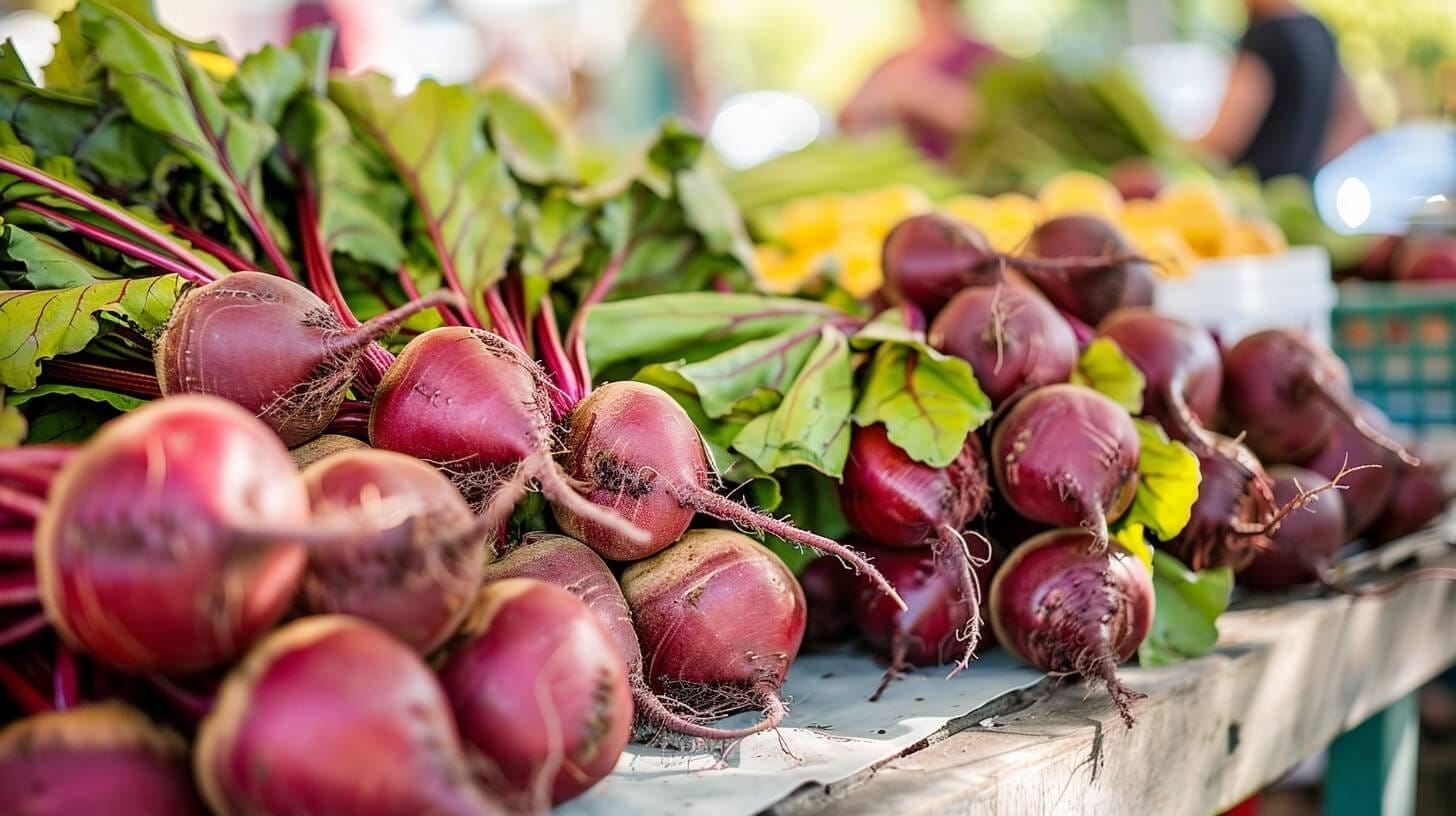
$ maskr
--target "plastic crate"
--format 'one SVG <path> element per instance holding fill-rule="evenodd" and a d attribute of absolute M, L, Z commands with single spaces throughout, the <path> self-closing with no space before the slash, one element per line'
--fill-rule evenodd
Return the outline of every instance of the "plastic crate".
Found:
<path fill-rule="evenodd" d="M 1341 285 L 1338 302 L 1332 314 L 1333 348 L 1348 365 L 1356 392 L 1382 409 L 1396 423 L 1422 432 L 1456 426 L 1456 285 L 1430 283 L 1406 284 L 1352 283 Z"/>
<path fill-rule="evenodd" d="M 1154 307 L 1160 312 L 1209 328 L 1228 346 L 1249 334 L 1269 328 L 1300 328 L 1321 341 L 1329 342 L 1331 309 L 1335 306 L 1337 287 L 1333 284 L 1329 256 L 1322 248 L 1301 246 L 1276 255 L 1221 259 L 1200 263 L 1187 278 L 1159 280 L 1154 291 Z"/>

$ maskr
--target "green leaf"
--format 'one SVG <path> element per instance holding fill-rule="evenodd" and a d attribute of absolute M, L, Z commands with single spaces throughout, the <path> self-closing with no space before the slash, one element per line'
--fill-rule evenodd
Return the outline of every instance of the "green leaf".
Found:
<path fill-rule="evenodd" d="M 500 155 L 487 145 L 483 127 L 484 105 L 478 94 L 462 86 L 446 86 L 427 78 L 407 98 L 394 95 L 391 80 L 376 73 L 331 80 L 328 93 L 358 130 L 366 134 L 388 160 L 416 208 L 424 239 L 446 280 L 454 279 L 472 303 L 478 303 L 484 291 L 503 277 L 515 237 L 514 215 L 521 195 Z"/>
<path fill-rule="evenodd" d="M 853 397 L 852 373 L 847 338 L 837 329 L 827 326 L 820 329 L 820 341 L 794 382 L 784 394 L 782 402 L 772 412 L 759 415 L 748 422 L 734 440 L 732 447 L 751 459 L 759 468 L 769 473 L 794 465 L 805 465 L 835 478 L 840 478 L 849 445 L 849 423 Z"/>
<path fill-rule="evenodd" d="M 284 142 L 309 174 L 317 202 L 318 227 L 324 246 L 332 252 L 344 254 L 392 272 L 404 261 L 405 249 L 399 234 L 408 195 L 396 182 L 387 164 L 355 139 L 348 120 L 335 104 L 323 97 L 312 95 L 300 98 L 289 110 L 283 125 Z"/>
<path fill-rule="evenodd" d="M 40 399 L 53 396 L 67 396 L 109 406 L 119 412 L 131 411 L 144 404 L 149 400 L 96 387 L 56 383 L 46 383 L 26 391 L 10 395 L 5 401 L 7 405 L 18 407 L 26 405 Z"/>
<path fill-rule="evenodd" d="M 890 440 L 917 461 L 936 467 L 948 466 L 961 451 L 969 434 L 990 418 L 992 410 L 989 398 L 983 393 L 967 361 L 938 353 L 923 343 L 883 343 L 875 354 L 863 383 L 854 414 L 855 423 L 862 426 L 883 422 Z"/>
<path fill-rule="evenodd" d="M 39 232 L 32 232 L 7 223 L 3 229 L 4 252 L 10 261 L 19 263 L 24 271 L 16 275 L 6 272 L 0 272 L 7 280 L 17 278 L 35 289 L 60 289 L 87 285 L 97 281 L 114 279 L 120 276 L 99 267 L 52 236 Z"/>
<path fill-rule="evenodd" d="M 1153 554 L 1153 579 L 1156 607 L 1151 631 L 1138 648 L 1139 662 L 1145 666 L 1169 665 L 1208 654 L 1216 647 L 1218 634 L 1216 620 L 1228 606 L 1233 583 L 1233 574 L 1229 568 L 1223 567 L 1194 572 L 1163 550 Z"/>
<path fill-rule="evenodd" d="M 540 185 L 575 179 L 566 144 L 566 136 L 560 125 L 548 111 L 507 87 L 497 86 L 484 91 L 488 112 L 486 121 L 492 144 L 502 154 L 513 173 L 523 181 Z"/>
<path fill-rule="evenodd" d="M 1152 569 L 1153 557 L 1153 548 L 1148 544 L 1145 525 L 1139 522 L 1129 521 L 1126 516 L 1112 526 L 1110 532 L 1112 538 L 1136 557 L 1147 569 Z"/>
<path fill-rule="evenodd" d="M 0 385 L 0 448 L 13 447 L 20 445 L 25 439 L 27 435 L 27 420 L 17 407 L 10 405 L 7 401 L 4 387 Z"/>
<path fill-rule="evenodd" d="M 279 124 L 286 106 L 303 89 L 308 78 L 307 68 L 302 57 L 293 50 L 270 44 L 244 58 L 223 92 L 223 99 L 236 104 L 243 104 L 252 117 L 275 127 Z"/>
<path fill-rule="evenodd" d="M 677 192 L 687 223 L 702 236 L 708 249 L 719 254 L 730 256 L 746 269 L 752 269 L 755 261 L 753 246 L 736 205 L 714 174 L 705 167 L 695 165 L 677 174 Z"/>
<path fill-rule="evenodd" d="M 1146 383 L 1144 375 L 1125 355 L 1112 338 L 1098 337 L 1093 340 L 1083 352 L 1072 374 L 1071 382 L 1091 388 L 1110 398 L 1135 416 L 1141 413 L 1143 404 L 1143 394 Z"/>
<path fill-rule="evenodd" d="M 81 4 L 83 32 L 94 44 L 98 58 L 106 70 L 110 87 L 126 106 L 132 120 L 161 137 L 217 187 L 230 207 L 259 237 L 266 235 L 282 247 L 287 236 L 268 223 L 262 185 L 262 166 L 277 139 L 274 130 L 264 122 L 241 115 L 225 105 L 211 79 L 191 61 L 187 47 L 149 29 L 147 25 L 108 5 L 94 1 Z"/>
<path fill-rule="evenodd" d="M 592 306 L 587 320 L 587 349 L 593 371 L 601 371 L 619 363 L 638 359 L 645 363 L 681 359 L 697 360 L 743 343 L 847 319 L 847 315 L 835 308 L 804 300 L 751 295 L 701 292 L 653 296 Z"/>
<path fill-rule="evenodd" d="M 797 332 L 784 333 L 759 340 L 748 341 L 705 360 L 680 366 L 677 372 L 695 386 L 704 410 L 710 417 L 721 418 L 737 410 L 760 413 L 779 404 L 785 391 L 795 382 L 810 355 L 821 344 L 820 327 L 812 326 Z"/>
<path fill-rule="evenodd" d="M 581 266 L 587 251 L 594 243 L 593 218 L 597 213 L 590 209 L 574 204 L 562 190 L 553 187 L 539 203 L 533 203 L 522 210 L 525 236 L 522 248 L 521 267 L 523 274 L 555 281 L 565 278 Z"/>
<path fill-rule="evenodd" d="M 100 316 L 113 316 L 144 332 L 155 332 L 163 326 L 186 283 L 175 274 L 150 278 L 111 280 L 63 289 L 34 291 L 21 290 L 0 291 L 0 384 L 16 390 L 27 390 L 35 386 L 42 360 L 81 351 L 101 331 Z"/>
<path fill-rule="evenodd" d="M 1160 541 L 1173 540 L 1188 522 L 1201 479 L 1197 457 L 1183 444 L 1170 439 L 1159 424 L 1147 420 L 1132 419 L 1139 433 L 1140 451 L 1138 467 L 1139 481 L 1131 508 L 1125 517 L 1128 523 L 1141 523 Z"/>

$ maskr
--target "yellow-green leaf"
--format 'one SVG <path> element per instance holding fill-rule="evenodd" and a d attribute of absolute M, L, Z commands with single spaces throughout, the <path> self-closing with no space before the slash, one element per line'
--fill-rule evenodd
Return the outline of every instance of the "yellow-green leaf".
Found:
<path fill-rule="evenodd" d="M 1159 541 L 1169 541 L 1178 535 L 1189 520 L 1192 507 L 1197 498 L 1201 477 L 1197 457 L 1185 445 L 1170 439 L 1158 423 L 1138 419 L 1133 419 L 1139 435 L 1140 451 L 1138 467 L 1139 481 L 1132 506 L 1126 516 L 1126 522 L 1143 524 Z"/>
<path fill-rule="evenodd" d="M 1124 354 L 1118 345 L 1111 338 L 1097 337 L 1089 344 L 1082 354 L 1072 374 L 1071 381 L 1093 389 L 1110 398 L 1134 415 L 1141 414 L 1146 381 L 1144 375 Z"/>

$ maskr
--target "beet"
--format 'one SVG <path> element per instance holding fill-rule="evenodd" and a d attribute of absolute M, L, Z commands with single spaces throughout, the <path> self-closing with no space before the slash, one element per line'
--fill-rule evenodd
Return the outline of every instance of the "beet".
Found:
<path fill-rule="evenodd" d="M 422 334 L 408 344 L 380 382 L 371 407 L 369 434 L 372 445 L 426 460 L 449 473 L 471 501 L 491 502 L 485 513 L 488 517 L 516 505 L 530 483 L 537 484 L 555 508 L 566 508 L 624 541 L 641 543 L 647 534 L 620 516 L 589 501 L 570 483 L 553 457 L 556 443 L 546 377 L 539 367 L 513 344 L 492 333 L 463 327 L 441 327 Z"/>
<path fill-rule="evenodd" d="M 415 458 L 389 451 L 367 449 L 339 452 L 310 466 L 303 474 L 316 521 L 356 529 L 357 533 L 311 547 L 302 598 L 309 612 L 349 614 L 370 621 L 422 653 L 430 652 L 452 633 L 465 614 L 481 582 L 483 569 L 491 554 L 488 541 L 504 518 L 477 521 L 453 484 L 437 470 Z"/>
<path fill-rule="evenodd" d="M 743 534 L 725 530 L 693 530 L 659 554 L 628 567 L 621 579 L 623 593 L 632 612 L 644 652 L 644 672 L 653 689 L 697 710 L 761 708 L 763 720 L 738 732 L 739 737 L 777 727 L 787 713 L 779 690 L 801 644 L 805 626 L 805 598 L 794 576 L 777 557 Z"/>
<path fill-rule="evenodd" d="M 839 492 L 840 506 L 851 525 L 874 542 L 889 547 L 907 548 L 927 545 L 963 529 L 970 520 L 982 514 L 989 500 L 987 465 L 979 438 L 969 434 L 958 457 L 949 465 L 939 469 L 916 461 L 890 440 L 885 426 L 877 423 L 854 430 Z"/>
<path fill-rule="evenodd" d="M 1065 527 L 1081 526 L 1090 531 L 1100 547 L 1108 542 L 1108 524 L 1121 516 L 1131 504 L 1138 484 L 1139 435 L 1126 411 L 1106 396 L 1080 385 L 1060 384 L 1034 390 L 1015 405 L 995 429 L 991 445 L 993 466 L 998 489 L 1016 513 L 1034 521 Z"/>
<path fill-rule="evenodd" d="M 1421 465 L 1413 467 L 1401 465 L 1397 473 L 1397 479 L 1391 498 L 1367 531 L 1367 536 L 1373 544 L 1383 544 L 1406 536 L 1425 528 L 1444 512 L 1449 497 L 1443 483 L 1443 469 L 1424 461 Z"/>
<path fill-rule="evenodd" d="M 1039 224 L 1028 239 L 1026 251 L 1030 258 L 1020 258 L 1010 261 L 1057 307 L 1090 326 L 1097 326 L 1110 312 L 1123 307 L 1152 305 L 1154 277 L 1150 263 L 1136 255 L 1128 241 L 1114 226 L 1099 218 L 1087 215 L 1066 215 Z"/>
<path fill-rule="evenodd" d="M 1357 538 L 1374 522 L 1393 496 L 1401 467 L 1406 467 L 1394 454 L 1363 436 L 1348 423 L 1337 422 L 1321 451 L 1303 463 L 1303 467 L 1328 479 L 1333 478 L 1345 468 L 1372 464 L 1378 466 L 1350 472 L 1342 481 L 1345 516 L 1347 527 L 1341 543 Z M 1357 408 L 1364 420 L 1384 434 L 1388 433 L 1389 422 L 1377 408 L 1362 401 Z"/>
<path fill-rule="evenodd" d="M 668 709 L 649 687 L 643 675 L 641 648 L 629 607 L 616 578 L 601 557 L 584 544 L 568 536 L 545 533 L 527 534 L 522 543 L 485 568 L 485 583 L 512 578 L 531 578 L 541 580 L 566 589 L 587 605 L 611 637 L 626 667 L 638 719 L 648 726 L 662 728 L 692 737 L 713 740 L 730 740 L 743 735 L 739 730 L 713 728 L 689 719 Z M 847 582 L 851 575 L 835 563 L 835 571 Z"/>
<path fill-rule="evenodd" d="M 893 303 L 911 303 L 927 316 L 934 316 L 960 290 L 969 286 L 995 283 L 1001 279 L 998 257 L 983 234 L 974 227 L 939 213 L 927 213 L 907 218 L 894 227 L 886 237 L 882 250 L 881 265 L 885 278 L 885 292 Z"/>
<path fill-rule="evenodd" d="M 854 631 L 853 602 L 858 589 L 853 575 L 844 570 L 834 559 L 821 557 L 810 562 L 798 576 L 799 582 L 806 599 L 807 620 L 803 646 L 804 651 L 824 651 L 840 645 L 849 640 Z"/>
<path fill-rule="evenodd" d="M 1223 377 L 1219 348 L 1207 330 L 1184 321 L 1161 315 L 1144 308 L 1123 308 L 1111 313 L 1098 326 L 1097 333 L 1114 341 L 1126 356 L 1144 375 L 1146 381 L 1142 413 L 1156 421 L 1175 439 L 1193 446 L 1204 441 L 1202 429 L 1212 424 L 1216 418 Z"/>
<path fill-rule="evenodd" d="M 1051 674 L 1072 674 L 1103 683 L 1127 726 L 1134 724 L 1129 704 L 1141 695 L 1126 688 L 1117 676 L 1116 665 L 1132 657 L 1150 630 L 1154 613 L 1154 592 L 1150 571 L 1120 545 L 1103 546 L 1085 530 L 1062 529 L 1046 532 L 1016 547 L 995 575 L 990 592 L 990 616 L 997 641 L 1018 659 Z"/>
<path fill-rule="evenodd" d="M 406 646 L 366 622 L 344 616 L 318 616 L 297 620 L 264 639 L 225 680 L 217 705 L 200 727 L 194 754 L 195 774 L 209 806 L 219 814 L 290 816 L 453 814 L 472 816 L 505 812 L 475 787 L 447 700 L 432 671 Z"/>
<path fill-rule="evenodd" d="M 416 313 L 452 300 L 453 296 L 442 291 L 380 315 L 355 328 L 346 327 L 326 303 L 303 286 L 280 277 L 258 272 L 237 272 L 188 292 L 177 304 L 154 350 L 157 379 L 163 395 L 203 393 L 223 397 L 240 405 L 266 422 L 291 448 L 320 435 L 337 414 L 368 345 Z"/>
<path fill-rule="evenodd" d="M 1310 498 L 1299 512 L 1289 513 L 1269 538 L 1268 545 L 1258 551 L 1252 562 L 1238 572 L 1238 583 L 1259 590 L 1278 590 L 1301 584 L 1315 582 L 1347 539 L 1346 503 L 1339 490 L 1329 490 Z M 1324 483 L 1324 476 L 1317 472 L 1289 466 L 1276 466 L 1270 470 L 1275 501 L 1281 504 L 1297 501 L 1307 488 Z"/>
<path fill-rule="evenodd" d="M 908 667 L 955 664 L 951 677 L 967 666 L 975 648 L 990 645 L 980 631 L 984 608 L 981 587 L 988 586 L 993 572 L 988 545 L 986 555 L 976 555 L 970 561 L 975 571 L 974 582 L 967 588 L 956 571 L 947 568 L 946 560 L 927 549 L 902 550 L 870 549 L 884 573 L 905 600 L 909 609 L 898 610 L 871 587 L 863 586 L 854 601 L 854 621 L 863 639 L 876 653 L 890 662 L 884 680 L 870 700 L 878 699 L 891 682 Z"/>
<path fill-rule="evenodd" d="M 110 816 L 189 816 L 205 812 L 190 779 L 187 746 L 180 736 L 156 727 L 141 713 L 119 702 L 107 702 L 54 712 L 40 713 L 12 723 L 0 732 L 0 812 L 22 816 L 75 816 L 106 813 Z"/>
<path fill-rule="evenodd" d="M 580 402 L 571 413 L 566 441 L 568 475 L 579 484 L 590 502 L 650 532 L 647 542 L 627 540 L 570 507 L 553 504 L 553 512 L 562 529 L 610 560 L 636 560 L 653 555 L 677 540 L 700 512 L 841 558 L 867 574 L 893 596 L 893 591 L 873 567 L 856 552 L 831 540 L 756 511 L 711 490 L 710 483 L 718 478 L 711 468 L 703 440 L 687 413 L 666 392 L 649 384 L 627 381 L 603 384 Z"/>
<path fill-rule="evenodd" d="M 370 448 L 366 443 L 353 437 L 336 434 L 324 434 L 308 442 L 290 449 L 290 455 L 296 467 L 302 469 L 336 453 Z"/>
<path fill-rule="evenodd" d="M 1189 521 L 1175 538 L 1163 545 L 1170 553 L 1195 570 L 1224 566 L 1240 569 L 1251 561 L 1259 549 L 1267 546 L 1266 530 L 1277 512 L 1271 481 L 1260 462 L 1248 448 L 1236 440 L 1207 432 L 1208 444 L 1193 446 L 1199 460 L 1200 480 L 1198 495 L 1191 509 Z"/>
<path fill-rule="evenodd" d="M 309 518 L 307 493 L 282 443 L 266 425 L 234 404 L 215 397 L 189 396 L 155 401 L 106 425 L 57 475 L 36 532 L 36 566 L 46 615 L 68 643 L 117 667 L 133 671 L 179 673 L 211 668 L 232 659 L 277 621 L 293 599 L 305 569 Z"/>
<path fill-rule="evenodd" d="M 440 677 L 464 739 L 477 755 L 482 783 L 516 811 L 527 812 L 568 801 L 610 774 L 630 738 L 633 715 L 627 668 L 613 638 L 588 606 L 562 587 L 529 578 L 512 578 L 490 582 L 481 590 L 459 637 L 440 667 Z"/>
<path fill-rule="evenodd" d="M 1351 389 L 1348 370 L 1328 349 L 1313 342 L 1301 331 L 1276 328 L 1248 335 L 1224 356 L 1224 401 L 1230 429 L 1245 436 L 1246 443 L 1263 461 L 1270 464 L 1300 462 L 1316 455 L 1328 442 L 1337 422 L 1349 422 L 1364 437 L 1411 463 L 1416 462 L 1401 446 L 1381 433 L 1360 415 Z"/>
<path fill-rule="evenodd" d="M 928 335 L 929 342 L 939 350 L 967 361 L 971 366 L 978 383 L 994 405 L 999 405 L 1024 389 L 1067 381 L 1078 361 L 1078 342 L 1071 326 L 1044 298 L 1022 287 L 1002 284 L 997 286 L 968 288 L 956 295 L 932 323 Z"/>

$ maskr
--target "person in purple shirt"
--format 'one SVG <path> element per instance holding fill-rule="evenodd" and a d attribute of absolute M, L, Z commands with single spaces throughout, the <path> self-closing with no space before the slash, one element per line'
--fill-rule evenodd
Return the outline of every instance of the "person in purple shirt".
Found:
<path fill-rule="evenodd" d="M 970 32 L 955 0 L 917 0 L 921 29 L 916 41 L 877 67 L 840 112 L 839 127 L 850 135 L 901 124 L 914 140 L 928 155 L 938 159 L 948 158 L 958 137 L 970 129 L 976 116 L 976 103 L 970 81 L 978 69 L 999 56 L 996 50 L 975 38 Z"/>

